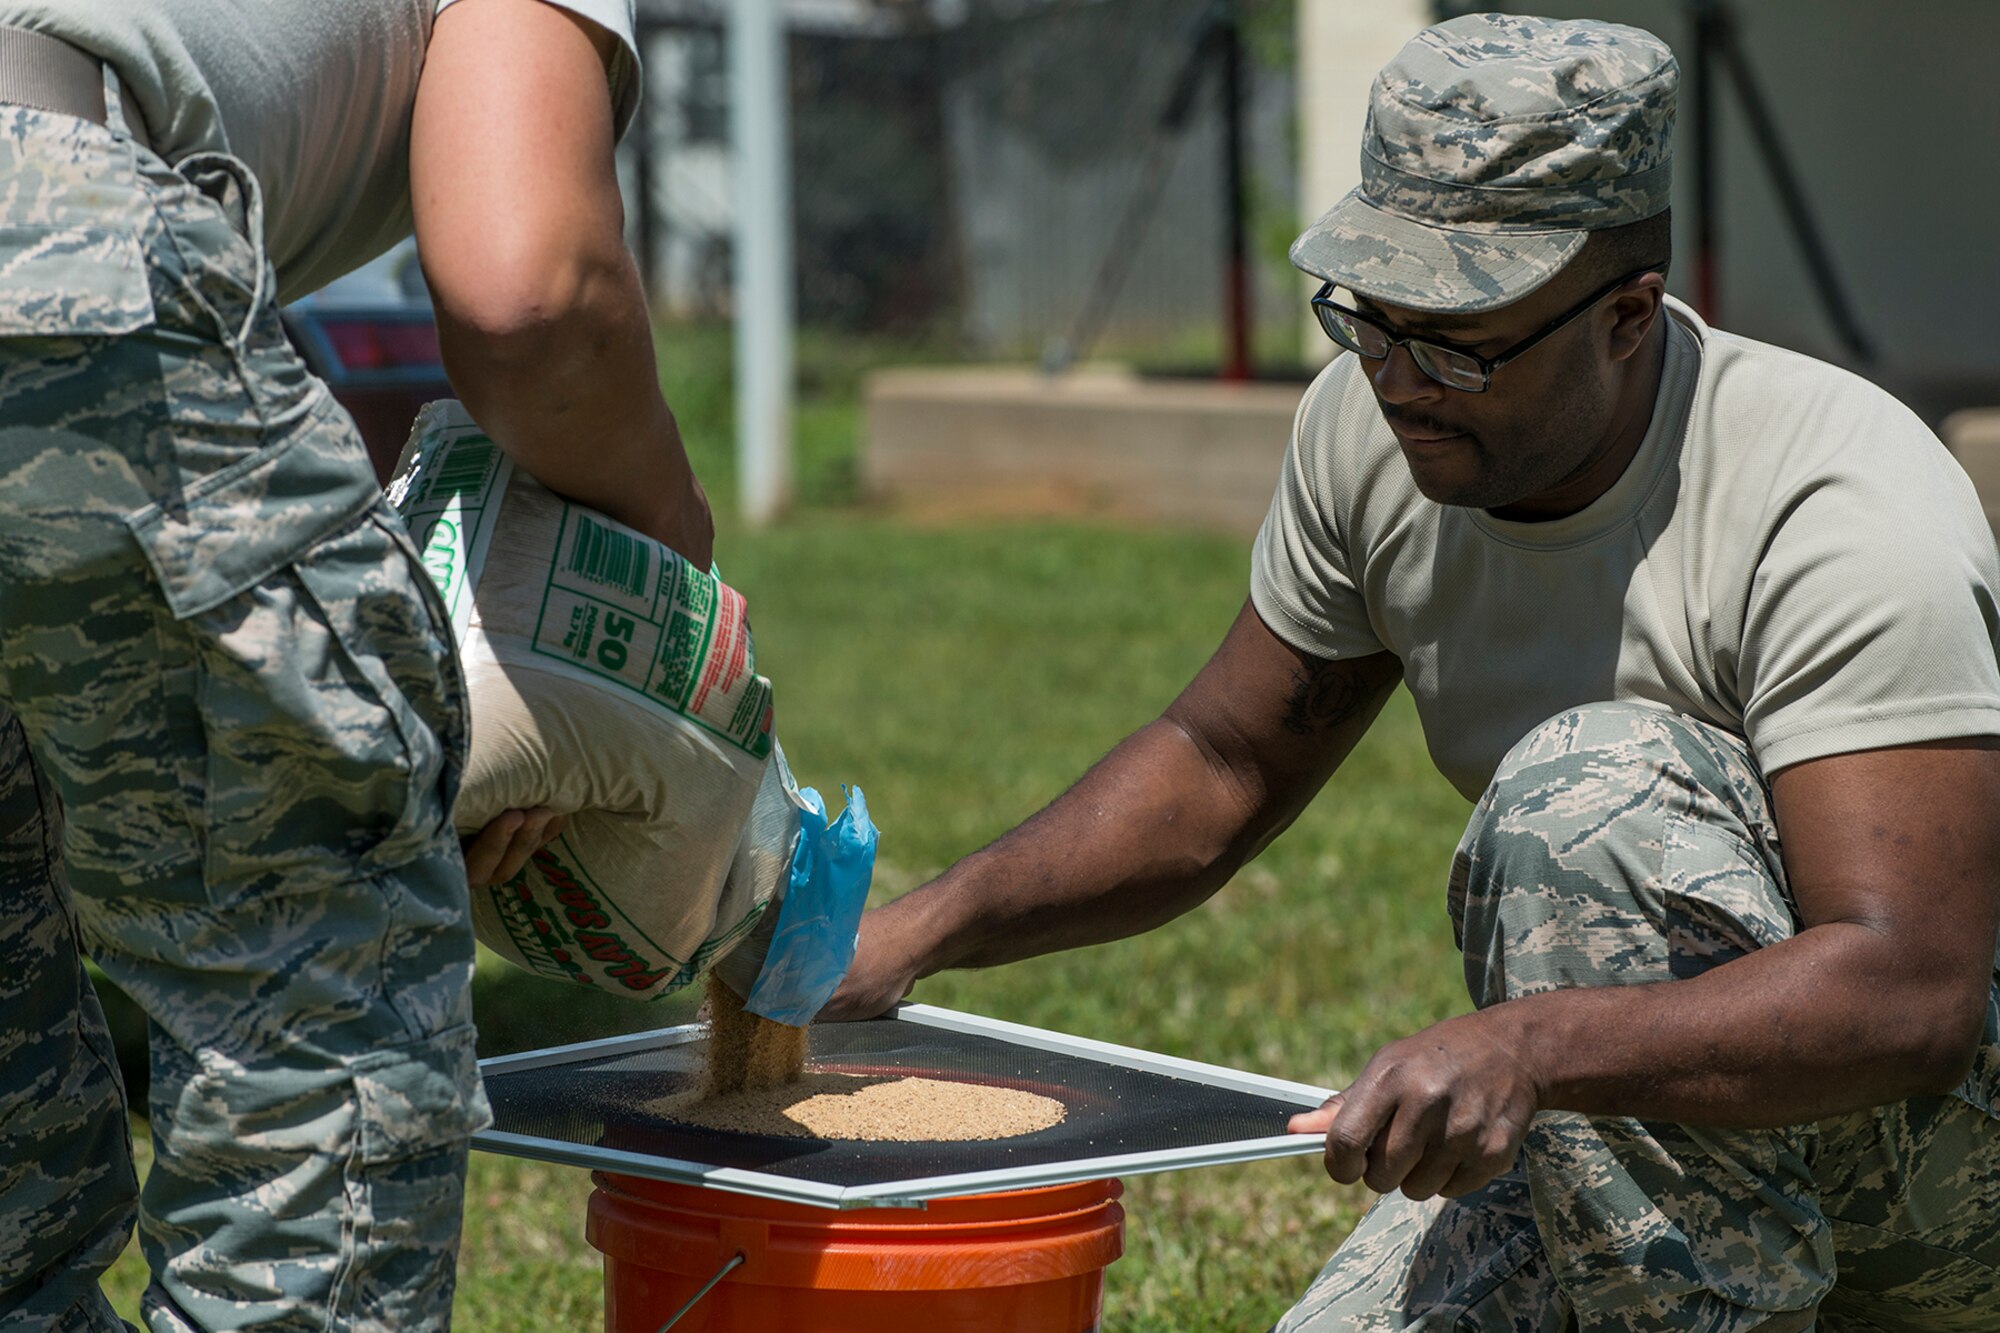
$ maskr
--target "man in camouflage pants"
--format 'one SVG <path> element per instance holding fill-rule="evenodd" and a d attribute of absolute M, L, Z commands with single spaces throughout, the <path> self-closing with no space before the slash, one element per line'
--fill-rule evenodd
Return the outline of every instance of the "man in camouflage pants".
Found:
<path fill-rule="evenodd" d="M 465 874 L 447 815 L 467 726 L 446 631 L 406 538 L 382 504 L 365 451 L 322 385 L 300 371 L 268 299 L 253 304 L 262 259 L 201 186 L 243 210 L 256 187 L 219 164 L 198 177 L 165 168 L 99 126 L 9 110 L 3 176 L 35 185 L 9 209 L 55 226 L 104 226 L 103 181 L 120 181 L 146 263 L 52 307 L 3 347 L 5 427 L 0 433 L 0 698 L 0 781 L 5 783 L 7 902 L 3 927 L 7 1197 L 0 1218 L 0 1274 L 10 1292 L 33 1286 L 9 1317 L 23 1328 L 93 1304 L 95 1276 L 129 1238 L 134 1184 L 116 1068 L 76 947 L 79 916 L 101 966 L 148 1013 L 153 1063 L 148 1245 L 173 1256 L 174 1305 L 199 1328 L 264 1292 L 295 1291 L 326 1255 L 353 1265 L 338 1307 L 369 1311 L 382 1328 L 416 1326 L 434 1291 L 450 1289 L 466 1138 L 487 1115 L 472 1059 Z M 20 255 L 8 276 L 44 290 L 101 274 L 86 255 Z M 367 1198 L 367 1216 L 351 1216 L 346 1197 Z M 16 287 L 11 311 L 35 299 Z"/>
<path fill-rule="evenodd" d="M 546 810 L 502 816 L 463 857 L 450 821 L 468 720 L 446 617 L 349 419 L 286 344 L 279 297 L 367 258 L 394 237 L 414 183 L 432 192 L 423 225 L 454 385 L 523 467 L 706 561 L 707 514 L 658 391 L 643 302 L 622 244 L 610 146 L 633 101 L 631 35 L 534 0 L 471 0 L 434 21 L 431 2 L 356 0 L 365 38 L 272 13 L 246 30 L 237 7 L 192 0 L 80 9 L 18 1 L 0 12 L 0 548 L 0 1330 L 122 1330 L 96 1282 L 130 1238 L 135 1210 L 152 1277 L 143 1312 L 150 1329 L 443 1330 L 449 1322 L 468 1137 L 489 1117 L 473 1055 L 467 879 L 510 874 L 550 825 Z M 153 1162 L 140 1209 L 120 1079 L 79 941 L 149 1017 Z M 504 196 L 513 220 L 543 228 L 500 262 L 482 244 Z M 538 418 L 537 391 L 585 404 L 555 430 Z M 550 295 L 533 284 L 589 264 L 597 285 Z M 270 82 L 287 58 L 305 83 Z M 321 83 L 355 100 L 315 102 Z M 495 68 L 533 71 L 498 87 Z M 599 451 L 575 457 L 577 431 Z"/>
<path fill-rule="evenodd" d="M 984 965 L 1136 933 L 1197 905 L 1291 821 L 1337 768 L 1400 681 L 1409 688 L 1438 767 L 1476 806 L 1453 866 L 1447 900 L 1476 1010 L 1381 1048 L 1341 1094 L 1291 1128 L 1324 1136 L 1327 1172 L 1384 1194 L 1279 1326 L 1282 1331 L 2000 1330 L 2000 1009 L 1994 985 L 2000 902 L 2000 560 L 1971 485 L 1921 423 L 1875 387 L 1823 364 L 1716 330 L 1664 293 L 1677 64 L 1652 35 L 1619 25 L 1473 14 L 1420 33 L 1372 85 L 1359 187 L 1297 240 L 1291 258 L 1326 283 L 1312 305 L 1342 355 L 1308 389 L 1252 564 L 1251 597 L 1218 651 L 1178 700 L 1023 827 L 865 920 L 856 961 L 828 1016 L 876 1013 L 940 967 Z"/>
<path fill-rule="evenodd" d="M 1934 1096 L 1772 1129 L 1740 1129 L 1548 1110 L 1534 1118 L 1514 1167 L 1463 1197 L 1385 1195 L 1279 1328 L 1287 1331 L 1401 1327 L 1551 1332 L 1568 1328 L 1988 1330 L 1999 1326 L 2000 1154 L 1984 1092 L 1976 1100 Z M 1797 927 L 1767 790 L 1742 739 L 1692 719 L 1632 705 L 1597 705 L 1551 718 L 1510 752 L 1481 800 L 1455 861 L 1449 905 L 1474 999 L 1482 1008 L 1542 991 L 1670 982 L 1790 938 Z M 1990 1018 L 1981 1063 L 1990 1069 L 1994 1048 Z"/>

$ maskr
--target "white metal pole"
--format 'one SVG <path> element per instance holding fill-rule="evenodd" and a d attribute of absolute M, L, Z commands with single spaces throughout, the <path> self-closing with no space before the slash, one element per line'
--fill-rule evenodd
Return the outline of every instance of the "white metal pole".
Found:
<path fill-rule="evenodd" d="M 792 467 L 793 311 L 788 139 L 788 76 L 780 0 L 731 0 L 727 3 L 734 197 L 735 373 L 740 499 L 743 515 L 753 527 L 773 520 L 789 500 Z"/>
<path fill-rule="evenodd" d="M 1309 224 L 1359 183 L 1360 148 L 1370 88 L 1378 71 L 1415 35 L 1433 20 L 1431 0 L 1374 0 L 1364 5 L 1345 0 L 1300 0 L 1296 8 L 1298 93 L 1300 220 Z M 1320 280 L 1298 278 L 1298 312 L 1307 362 L 1325 362 L 1337 350 L 1321 329 L 1306 300 Z"/>

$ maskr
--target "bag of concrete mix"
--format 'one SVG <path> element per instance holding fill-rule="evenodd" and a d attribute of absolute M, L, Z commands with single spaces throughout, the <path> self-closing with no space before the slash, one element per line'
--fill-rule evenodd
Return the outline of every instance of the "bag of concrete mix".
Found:
<path fill-rule="evenodd" d="M 566 828 L 510 881 L 472 895 L 477 938 L 509 961 L 537 973 L 648 1000 L 670 993 L 749 940 L 736 969 L 752 990 L 769 973 L 763 1005 L 807 1021 L 847 968 L 876 838 L 857 790 L 837 835 L 815 793 L 798 789 L 773 735 L 772 688 L 757 672 L 744 599 L 711 572 L 697 569 L 665 546 L 588 508 L 566 502 L 518 470 L 455 402 L 430 403 L 420 415 L 388 489 L 447 605 L 471 700 L 471 752 L 453 819 L 467 837 L 505 810 L 543 805 L 569 815 Z M 796 893 L 783 915 L 830 923 L 787 951 L 775 905 Z"/>

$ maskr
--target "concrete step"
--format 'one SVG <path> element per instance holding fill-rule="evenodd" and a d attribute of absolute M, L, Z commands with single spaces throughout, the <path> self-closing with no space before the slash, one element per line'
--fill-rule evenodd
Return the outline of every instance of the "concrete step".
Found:
<path fill-rule="evenodd" d="M 862 483 L 871 496 L 921 511 L 951 514 L 1082 515 L 1176 524 L 1251 536 L 1262 521 L 1275 487 L 1295 412 L 1306 385 L 1149 379 L 1118 368 L 1086 368 L 1053 377 L 1027 367 L 891 369 L 873 374 L 864 386 Z"/>

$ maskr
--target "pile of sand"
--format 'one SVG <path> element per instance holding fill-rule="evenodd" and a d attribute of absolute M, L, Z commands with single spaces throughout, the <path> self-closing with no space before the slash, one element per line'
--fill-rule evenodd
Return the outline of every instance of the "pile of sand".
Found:
<path fill-rule="evenodd" d="M 1021 1090 L 919 1077 L 887 1077 L 814 1070 L 789 1085 L 716 1096 L 685 1094 L 662 1103 L 658 1109 L 669 1119 L 710 1129 L 749 1134 L 837 1140 L 932 1142 L 1002 1139 L 1050 1128 L 1064 1120 L 1064 1106 L 1055 1099 Z"/>
<path fill-rule="evenodd" d="M 711 975 L 707 987 L 711 1023 L 707 1062 L 699 1090 L 664 1100 L 655 1108 L 667 1118 L 685 1124 L 735 1133 L 835 1140 L 933 1142 L 1001 1139 L 1048 1129 L 1064 1120 L 1064 1106 L 1053 1098 L 1016 1089 L 914 1076 L 900 1077 L 805 1070 L 806 1029 L 771 1022 L 745 1010 L 741 998 Z"/>

